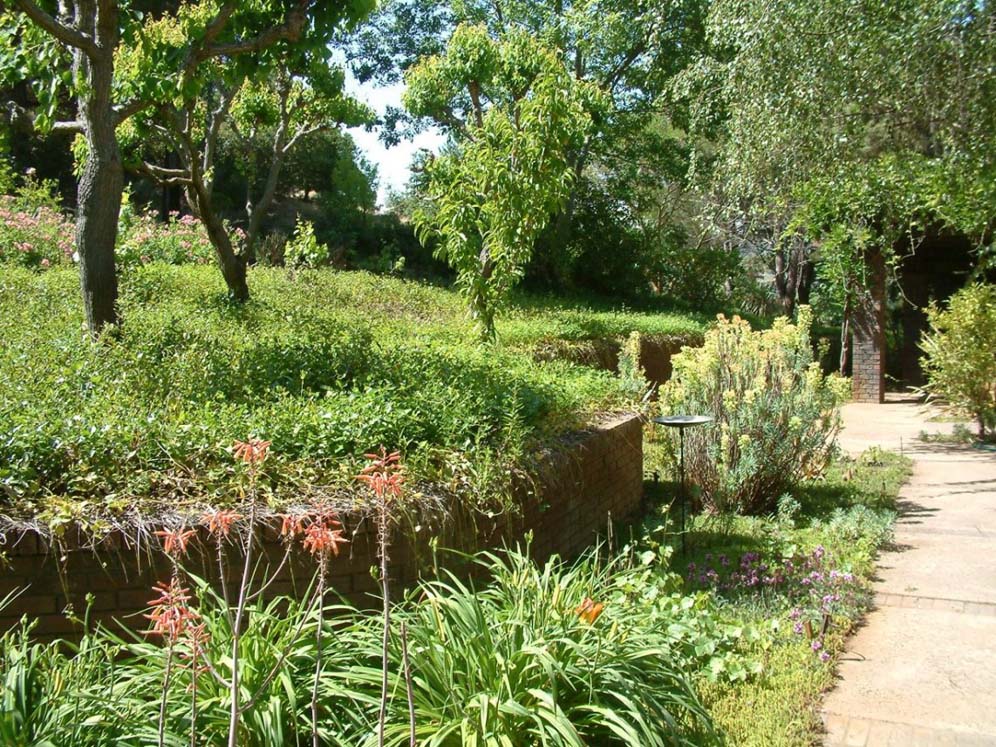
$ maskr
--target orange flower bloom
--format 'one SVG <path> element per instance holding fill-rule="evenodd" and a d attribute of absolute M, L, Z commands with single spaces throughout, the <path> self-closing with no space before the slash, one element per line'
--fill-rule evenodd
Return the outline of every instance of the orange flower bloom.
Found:
<path fill-rule="evenodd" d="M 159 583 L 153 589 L 159 592 L 159 596 L 148 603 L 152 609 L 151 613 L 144 616 L 152 622 L 152 628 L 145 633 L 160 635 L 174 644 L 193 622 L 199 618 L 199 614 L 189 606 L 190 594 L 180 583 L 178 579 L 173 578 L 169 584 Z"/>
<path fill-rule="evenodd" d="M 593 624 L 601 614 L 604 608 L 604 604 L 595 601 L 589 597 L 585 597 L 581 604 L 574 610 L 575 614 L 590 624 Z"/>
<path fill-rule="evenodd" d="M 396 451 L 388 454 L 382 446 L 380 453 L 369 453 L 365 455 L 370 462 L 361 472 L 357 479 L 367 484 L 373 491 L 377 497 L 382 499 L 389 494 L 399 498 L 402 493 L 403 478 L 400 452 Z"/>
<path fill-rule="evenodd" d="M 338 522 L 323 522 L 311 523 L 304 531 L 303 547 L 314 556 L 324 559 L 328 558 L 330 553 L 336 558 L 339 554 L 339 545 L 348 543 L 344 536 L 341 528 L 333 528 Z"/>
<path fill-rule="evenodd" d="M 283 517 L 280 536 L 288 541 L 292 540 L 300 534 L 304 532 L 306 516 L 303 514 L 285 514 Z"/>
<path fill-rule="evenodd" d="M 243 461 L 244 463 L 254 465 L 262 462 L 267 458 L 271 441 L 266 441 L 258 439 L 250 439 L 247 441 L 235 441 L 234 446 L 233 453 L 236 459 Z"/>
<path fill-rule="evenodd" d="M 184 531 L 182 528 L 156 531 L 155 534 L 162 539 L 163 547 L 167 555 L 176 558 L 185 554 L 190 537 L 197 533 L 193 529 Z"/>
<path fill-rule="evenodd" d="M 204 514 L 201 519 L 202 522 L 207 524 L 210 533 L 215 537 L 219 539 L 228 537 L 232 526 L 236 521 L 242 518 L 241 514 L 229 509 L 212 509 Z"/>

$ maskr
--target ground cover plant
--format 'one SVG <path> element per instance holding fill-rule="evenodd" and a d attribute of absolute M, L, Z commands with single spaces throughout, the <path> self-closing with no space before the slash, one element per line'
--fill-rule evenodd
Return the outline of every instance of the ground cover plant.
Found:
<path fill-rule="evenodd" d="M 82 317 L 76 294 L 78 281 L 71 267 L 30 270 L 6 264 L 0 270 L 0 482 L 6 513 L 58 521 L 155 507 L 167 499 L 172 506 L 210 503 L 230 494 L 232 475 L 223 447 L 248 433 L 273 440 L 275 457 L 268 465 L 268 488 L 276 500 L 307 494 L 309 486 L 343 487 L 364 452 L 383 443 L 399 445 L 415 478 L 438 490 L 473 493 L 484 502 L 499 497 L 531 445 L 586 424 L 595 413 L 627 406 L 611 373 L 555 360 L 536 362 L 533 352 L 547 341 L 629 333 L 632 328 L 685 335 L 699 327 L 696 319 L 524 303 L 498 325 L 507 342 L 498 347 L 479 347 L 459 298 L 449 290 L 367 273 L 254 269 L 257 298 L 242 307 L 230 304 L 211 267 L 155 264 L 130 266 L 121 278 L 121 303 L 128 320 L 94 347 L 79 334 Z"/>
<path fill-rule="evenodd" d="M 701 513 L 688 524 L 687 554 L 674 561 L 675 569 L 684 572 L 685 593 L 707 595 L 710 604 L 730 622 L 763 631 L 764 635 L 745 644 L 741 655 L 757 664 L 757 673 L 740 680 L 701 681 L 699 688 L 711 716 L 729 744 L 743 746 L 819 744 L 822 739 L 818 706 L 822 694 L 833 685 L 833 665 L 847 635 L 871 605 L 870 585 L 877 551 L 890 540 L 897 493 L 912 469 L 909 459 L 873 448 L 856 458 L 837 457 L 822 476 L 803 480 L 777 501 L 777 509 L 757 516 Z"/>

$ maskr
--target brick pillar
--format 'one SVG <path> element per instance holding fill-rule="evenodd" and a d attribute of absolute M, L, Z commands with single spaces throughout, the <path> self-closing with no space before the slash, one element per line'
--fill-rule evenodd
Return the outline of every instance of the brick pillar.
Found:
<path fill-rule="evenodd" d="M 877 250 L 866 257 L 869 269 L 869 287 L 863 294 L 854 313 L 852 324 L 852 385 L 854 401 L 880 403 L 884 401 L 885 328 L 885 264 L 883 255 Z"/>

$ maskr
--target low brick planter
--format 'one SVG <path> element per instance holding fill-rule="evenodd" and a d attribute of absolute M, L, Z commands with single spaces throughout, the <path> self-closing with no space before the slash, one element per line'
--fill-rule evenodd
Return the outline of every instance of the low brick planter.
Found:
<path fill-rule="evenodd" d="M 614 416 L 587 431 L 571 435 L 537 456 L 532 476 L 517 488 L 520 515 L 475 522 L 471 530 L 455 521 L 435 522 L 429 516 L 415 533 L 398 530 L 390 551 L 392 579 L 405 585 L 415 580 L 429 557 L 429 540 L 436 536 L 441 547 L 458 545 L 464 549 L 494 548 L 520 541 L 528 531 L 533 535 L 532 550 L 539 559 L 555 554 L 565 557 L 577 556 L 606 528 L 609 516 L 623 520 L 637 513 L 642 497 L 642 427 L 636 415 Z M 78 617 L 84 615 L 86 594 L 92 594 L 91 620 L 118 621 L 137 629 L 147 625 L 142 613 L 153 596 L 152 585 L 168 578 L 170 572 L 156 537 L 147 529 L 139 537 L 113 533 L 91 548 L 78 540 L 52 545 L 34 531 L 0 536 L 4 565 L 0 577 L 0 598 L 18 589 L 20 593 L 0 614 L 0 630 L 7 630 L 25 615 L 37 621 L 36 634 L 40 639 L 78 634 L 79 626 L 64 613 L 68 605 Z M 346 514 L 341 517 L 351 544 L 331 565 L 330 586 L 347 600 L 360 606 L 374 604 L 377 585 L 369 570 L 376 564 L 374 525 L 368 517 Z M 268 590 L 268 594 L 293 594 L 303 590 L 311 580 L 314 566 L 297 550 Z M 200 542 L 192 540 L 188 568 L 219 586 L 217 559 L 202 527 Z M 284 556 L 276 522 L 269 522 L 259 534 L 263 564 L 275 568 Z M 226 577 L 233 578 L 242 572 L 242 554 L 231 551 L 226 558 Z M 448 563 L 445 552 L 439 561 Z"/>

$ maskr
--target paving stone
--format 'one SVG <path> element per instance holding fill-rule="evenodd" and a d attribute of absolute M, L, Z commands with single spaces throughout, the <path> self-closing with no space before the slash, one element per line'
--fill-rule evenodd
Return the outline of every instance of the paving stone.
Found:
<path fill-rule="evenodd" d="M 865 747 L 868 737 L 871 725 L 867 720 L 857 719 L 852 718 L 849 722 L 847 731 L 844 742 L 845 747 Z"/>
<path fill-rule="evenodd" d="M 901 494 L 895 549 L 882 553 L 874 591 L 876 610 L 850 640 L 838 667 L 838 686 L 825 698 L 825 709 L 836 718 L 828 718 L 825 744 L 867 747 L 996 747 L 996 584 L 996 459 L 993 455 L 962 446 L 920 443 L 920 432 L 950 431 L 954 424 L 929 422 L 932 412 L 915 403 L 892 401 L 884 405 L 852 404 L 845 407 L 840 446 L 854 455 L 876 445 L 905 453 L 914 459 L 914 475 Z M 839 739 L 842 724 L 847 726 L 843 742 Z"/>

